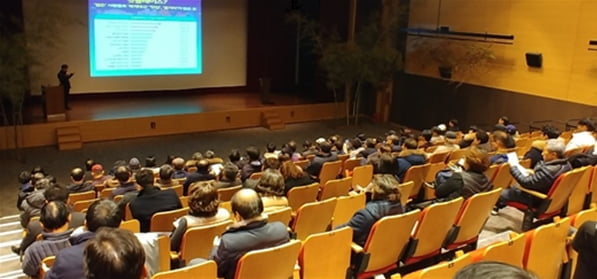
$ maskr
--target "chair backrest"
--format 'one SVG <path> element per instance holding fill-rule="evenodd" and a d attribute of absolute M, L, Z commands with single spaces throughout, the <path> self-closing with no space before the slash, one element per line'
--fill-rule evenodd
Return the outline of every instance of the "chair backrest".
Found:
<path fill-rule="evenodd" d="M 418 195 L 421 189 L 422 185 L 425 180 L 430 164 L 426 164 L 413 166 L 408 169 L 405 174 L 403 182 L 413 181 L 414 185 L 409 197 L 414 198 Z"/>
<path fill-rule="evenodd" d="M 112 200 L 116 203 L 118 203 L 123 199 L 123 195 L 117 195 L 115 196 L 114 196 Z"/>
<path fill-rule="evenodd" d="M 582 167 L 583 171 L 581 176 L 569 197 L 567 204 L 567 209 L 566 211 L 569 216 L 577 213 L 584 209 L 586 197 L 591 191 L 591 179 L 593 172 L 594 167 L 590 166 Z"/>
<path fill-rule="evenodd" d="M 305 159 L 303 160 L 299 160 L 294 162 L 295 165 L 301 167 L 301 169 L 305 170 L 305 168 L 309 165 L 310 161 L 309 159 Z"/>
<path fill-rule="evenodd" d="M 198 264 L 177 269 L 168 271 L 159 272 L 152 276 L 151 279 L 186 279 L 190 278 L 213 279 L 217 279 L 217 265 L 214 261 L 210 260 Z"/>
<path fill-rule="evenodd" d="M 70 193 L 68 199 L 68 204 L 73 205 L 75 202 L 85 200 L 95 199 L 96 197 L 96 192 L 93 190 L 84 192 L 76 193 Z"/>
<path fill-rule="evenodd" d="M 182 207 L 188 207 L 190 197 L 188 196 L 180 196 L 179 199 L 181 203 Z"/>
<path fill-rule="evenodd" d="M 597 221 L 597 207 L 592 207 L 594 208 L 587 209 L 580 212 L 575 215 L 571 221 L 571 225 L 575 228 L 578 229 L 584 222 L 589 221 Z"/>
<path fill-rule="evenodd" d="M 443 162 L 440 162 L 436 163 L 432 163 L 430 164 L 425 177 L 425 182 L 434 182 L 436 177 L 436 174 L 440 171 L 446 168 L 447 166 L 448 165 Z"/>
<path fill-rule="evenodd" d="M 459 255 L 463 253 L 459 250 L 456 258 L 446 262 L 442 262 L 433 266 L 423 269 L 420 274 L 418 278 L 421 279 L 451 278 L 461 269 L 466 266 L 472 263 L 472 258 L 470 253 Z"/>
<path fill-rule="evenodd" d="M 187 262 L 193 259 L 198 258 L 207 259 L 213 246 L 213 239 L 217 236 L 221 235 L 232 222 L 230 220 L 205 226 L 193 227 L 187 229 L 182 238 L 180 248 L 180 259 Z"/>
<path fill-rule="evenodd" d="M 558 212 L 565 206 L 571 194 L 574 190 L 585 171 L 586 167 L 572 170 L 560 175 L 553 184 L 549 191 L 547 195 L 551 200 L 547 208 L 544 213 L 548 215 L 553 215 L 553 213 Z"/>
<path fill-rule="evenodd" d="M 312 234 L 326 231 L 327 227 L 330 225 L 336 203 L 335 197 L 327 200 L 316 202 L 307 203 L 300 207 L 296 214 L 295 220 L 292 225 L 292 229 L 296 234 L 298 239 L 303 240 Z"/>
<path fill-rule="evenodd" d="M 170 238 L 166 235 L 159 235 L 157 238 L 157 242 L 159 251 L 158 260 L 159 266 L 157 271 L 159 272 L 163 271 L 167 271 L 171 269 L 170 254 Z"/>
<path fill-rule="evenodd" d="M 343 162 L 343 170 L 346 171 L 352 172 L 354 168 L 361 165 L 362 158 L 354 158 L 352 159 L 348 159 Z"/>
<path fill-rule="evenodd" d="M 220 201 L 224 202 L 225 201 L 230 201 L 233 195 L 237 192 L 242 188 L 242 184 L 237 186 L 225 188 L 220 188 L 217 190 L 218 196 Z"/>
<path fill-rule="evenodd" d="M 162 190 L 173 190 L 179 197 L 183 196 L 183 185 L 178 185 L 174 186 L 162 188 Z"/>
<path fill-rule="evenodd" d="M 578 147 L 569 150 L 565 152 L 564 156 L 567 158 L 568 158 L 574 155 L 581 154 L 583 151 L 583 147 Z"/>
<path fill-rule="evenodd" d="M 370 183 L 373 177 L 373 165 L 364 165 L 362 166 L 358 166 L 353 169 L 351 185 L 353 190 L 354 188 L 355 190 L 355 186 L 358 185 L 365 187 Z"/>
<path fill-rule="evenodd" d="M 563 262 L 567 237 L 570 225 L 570 218 L 564 218 L 553 223 L 541 226 L 536 229 L 527 235 L 527 244 L 525 250 L 525 255 L 524 259 L 525 269 L 529 270 L 536 274 L 540 279 L 555 279 L 559 278 L 559 272 Z"/>
<path fill-rule="evenodd" d="M 292 209 L 289 207 L 285 207 L 271 211 L 269 211 L 265 214 L 268 216 L 268 222 L 281 222 L 286 226 L 288 226 L 292 218 Z"/>
<path fill-rule="evenodd" d="M 375 223 L 371 229 L 364 247 L 365 251 L 371 255 L 365 272 L 383 269 L 396 263 L 403 253 L 409 240 L 410 234 L 420 216 L 420 210 L 415 210 L 399 215 L 387 216 L 382 218 Z"/>
<path fill-rule="evenodd" d="M 494 164 L 495 165 L 490 165 L 489 167 L 484 173 L 489 180 L 492 181 L 493 181 L 496 174 L 500 167 L 500 165 Z"/>
<path fill-rule="evenodd" d="M 337 159 L 343 162 L 349 158 L 349 154 L 339 154 L 341 155 L 337 155 Z"/>
<path fill-rule="evenodd" d="M 471 149 L 468 148 L 464 148 L 460 149 L 457 149 L 452 151 L 449 156 L 448 161 L 451 162 L 456 162 L 462 158 L 464 158 L 466 153 Z"/>
<path fill-rule="evenodd" d="M 484 226 L 491 212 L 499 197 L 502 190 L 501 187 L 487 192 L 477 193 L 465 201 L 456 218 L 454 225 L 459 228 L 457 235 L 453 242 L 454 246 L 450 248 L 464 244 L 469 244 L 476 241 Z"/>
<path fill-rule="evenodd" d="M 482 261 L 494 261 L 507 263 L 518 267 L 523 268 L 523 261 L 525 250 L 526 238 L 525 234 L 520 234 L 512 233 L 509 240 L 496 243 L 489 246 L 484 249 L 482 257 Z"/>
<path fill-rule="evenodd" d="M 88 209 L 91 204 L 96 201 L 100 199 L 96 198 L 92 198 L 94 199 L 85 200 L 81 200 L 74 202 L 73 207 L 72 205 L 72 210 L 76 212 L 82 212 L 87 209 Z"/>
<path fill-rule="evenodd" d="M 329 162 L 325 162 L 322 167 L 319 176 L 320 184 L 324 186 L 327 181 L 334 179 L 341 173 L 342 165 L 342 161 L 336 160 L 338 161 Z"/>
<path fill-rule="evenodd" d="M 512 183 L 513 179 L 513 178 L 510 172 L 510 165 L 507 163 L 502 163 L 491 181 L 495 189 L 496 188 L 500 188 L 505 189 L 510 187 Z"/>
<path fill-rule="evenodd" d="M 322 186 L 321 190 L 319 194 L 319 200 L 324 200 L 335 197 L 346 196 L 351 189 L 352 177 L 345 177 L 347 178 L 334 179 L 328 180 L 325 184 L 321 184 Z"/>
<path fill-rule="evenodd" d="M 447 159 L 450 155 L 451 151 L 447 151 L 445 152 L 435 153 L 430 156 L 427 160 L 427 162 L 431 164 L 435 163 L 446 162 Z"/>
<path fill-rule="evenodd" d="M 523 167 L 527 169 L 532 169 L 531 166 L 532 162 L 530 158 L 526 158 L 528 159 L 523 159 L 519 161 L 519 164 Z"/>
<path fill-rule="evenodd" d="M 290 242 L 275 247 L 248 252 L 239 259 L 234 279 L 253 279 L 257 278 L 264 279 L 271 279 L 292 278 L 295 264 L 298 256 L 301 245 L 301 241 L 291 240 Z"/>
<path fill-rule="evenodd" d="M 326 278 L 345 278 L 347 270 L 350 264 L 351 247 L 352 239 L 352 229 L 349 227 L 342 228 L 328 232 L 314 234 L 308 237 L 302 244 L 298 259 L 300 267 L 301 279 Z"/>
<path fill-rule="evenodd" d="M 593 167 L 593 169 L 590 187 L 591 197 L 591 203 L 597 202 L 597 165 Z"/>
<path fill-rule="evenodd" d="M 460 208 L 463 202 L 462 197 L 445 202 L 435 203 L 423 210 L 411 238 L 411 250 L 407 256 L 405 263 L 408 264 L 421 260 L 439 253 L 449 231 L 452 226 Z"/>
<path fill-rule="evenodd" d="M 365 192 L 360 193 L 355 195 L 345 196 L 337 198 L 332 221 L 332 229 L 339 225 L 347 223 L 357 211 L 365 207 L 366 199 Z"/>
<path fill-rule="evenodd" d="M 55 261 L 56 256 L 50 256 L 43 258 L 41 263 L 38 275 L 39 276 L 35 278 L 38 278 L 42 279 L 46 276 L 45 275 L 50 269 L 53 265 Z"/>
<path fill-rule="evenodd" d="M 187 214 L 189 210 L 189 207 L 182 208 L 173 210 L 158 212 L 152 215 L 150 225 L 150 232 L 170 232 L 174 229 L 173 222 L 177 219 Z"/>
<path fill-rule="evenodd" d="M 293 211 L 297 211 L 303 204 L 316 201 L 319 191 L 319 187 L 320 189 L 319 183 L 314 183 L 307 185 L 294 187 L 288 191 L 287 198 L 288 196 L 288 203 L 290 207 L 291 207 Z"/>
<path fill-rule="evenodd" d="M 253 180 L 260 179 L 263 173 L 264 172 L 255 172 L 250 175 L 250 179 L 255 179 Z"/>
<path fill-rule="evenodd" d="M 126 203 L 125 208 L 123 220 L 129 220 L 133 219 L 132 212 L 130 208 L 130 203 Z"/>
<path fill-rule="evenodd" d="M 112 192 L 117 188 L 105 188 L 100 191 L 99 194 L 98 198 L 110 198 L 112 194 Z"/>
<path fill-rule="evenodd" d="M 402 206 L 405 206 L 408 202 L 409 198 L 412 194 L 412 192 L 414 188 L 415 182 L 413 181 L 409 181 L 407 182 L 406 182 L 399 184 L 399 188 L 401 196 L 400 201 Z"/>
<path fill-rule="evenodd" d="M 121 222 L 119 228 L 121 229 L 130 231 L 134 233 L 139 233 L 140 231 L 140 224 L 139 220 L 135 219 L 129 219 L 131 220 L 126 220 Z"/>

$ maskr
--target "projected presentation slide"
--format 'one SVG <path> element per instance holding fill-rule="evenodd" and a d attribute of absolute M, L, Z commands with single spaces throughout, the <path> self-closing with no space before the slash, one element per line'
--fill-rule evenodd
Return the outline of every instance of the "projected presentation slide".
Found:
<path fill-rule="evenodd" d="M 91 77 L 163 75 L 198 74 L 202 73 L 202 63 L 201 0 L 89 0 L 89 25 L 90 73 Z"/>

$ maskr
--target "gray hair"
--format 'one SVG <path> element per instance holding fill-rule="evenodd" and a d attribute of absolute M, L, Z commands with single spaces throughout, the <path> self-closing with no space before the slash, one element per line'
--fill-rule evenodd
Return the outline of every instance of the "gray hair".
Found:
<path fill-rule="evenodd" d="M 556 153 L 558 158 L 563 158 L 566 145 L 565 145 L 563 141 L 555 139 L 550 139 L 546 141 L 546 144 L 545 149 L 550 152 L 554 152 Z"/>

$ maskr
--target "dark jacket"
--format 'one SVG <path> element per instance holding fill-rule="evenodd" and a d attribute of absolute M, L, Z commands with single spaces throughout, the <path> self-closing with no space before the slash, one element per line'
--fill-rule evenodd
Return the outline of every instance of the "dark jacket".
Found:
<path fill-rule="evenodd" d="M 20 216 L 20 221 L 22 228 L 26 228 L 28 224 L 31 217 L 39 216 L 41 208 L 45 205 L 45 198 L 44 194 L 45 190 L 36 190 L 26 197 L 22 203 L 21 207 L 23 211 Z"/>
<path fill-rule="evenodd" d="M 559 159 L 546 162 L 542 161 L 537 164 L 534 169 L 534 174 L 526 176 L 522 174 L 516 166 L 511 166 L 510 171 L 513 177 L 518 183 L 521 186 L 527 189 L 534 190 L 546 194 L 548 193 L 553 183 L 559 175 L 571 170 L 571 166 L 566 159 Z"/>
<path fill-rule="evenodd" d="M 306 173 L 304 171 L 302 176 L 298 178 L 294 178 L 290 177 L 286 179 L 285 180 L 285 195 L 293 188 L 299 186 L 303 186 L 308 185 L 313 183 L 315 181 Z"/>
<path fill-rule="evenodd" d="M 224 188 L 228 188 L 242 185 L 242 183 L 240 179 L 237 179 L 234 181 L 221 180 L 215 183 L 214 187 L 217 189 Z"/>
<path fill-rule="evenodd" d="M 150 223 L 152 215 L 159 212 L 182 208 L 180 200 L 177 194 L 172 189 L 161 190 L 157 187 L 151 187 L 142 190 L 130 204 L 130 209 L 134 218 L 139 220 L 140 224 L 140 232 L 148 232 L 150 228 Z"/>
<path fill-rule="evenodd" d="M 35 243 L 37 235 L 43 232 L 43 228 L 42 228 L 39 220 L 34 221 L 29 223 L 25 231 L 25 235 L 21 242 L 20 249 L 22 254 L 34 241 Z M 71 212 L 71 219 L 69 223 L 69 228 L 74 229 L 83 225 L 85 218 L 85 214 L 80 212 Z"/>
<path fill-rule="evenodd" d="M 84 192 L 88 191 L 95 190 L 95 187 L 91 181 L 84 181 L 84 182 L 77 184 L 74 183 L 67 186 L 67 190 L 68 189 L 70 193 L 77 193 Z"/>
<path fill-rule="evenodd" d="M 422 165 L 426 163 L 426 158 L 423 152 L 415 150 L 406 150 L 397 158 L 398 167 L 398 171 L 397 176 L 402 182 L 406 173 L 409 168 L 416 165 Z"/>
<path fill-rule="evenodd" d="M 366 207 L 356 212 L 348 223 L 339 227 L 348 226 L 353 229 L 353 242 L 361 246 L 364 246 L 372 226 L 380 219 L 386 216 L 401 214 L 403 211 L 402 206 L 399 201 L 377 200 L 372 200 L 366 204 Z"/>
<path fill-rule="evenodd" d="M 377 149 L 373 147 L 367 147 L 359 153 L 358 156 L 359 157 L 367 158 L 370 155 L 378 151 L 377 150 Z"/>
<path fill-rule="evenodd" d="M 23 272 L 30 276 L 36 276 L 39 272 L 39 268 L 43 259 L 47 257 L 56 255 L 61 250 L 70 246 L 68 239 L 73 230 L 66 230 L 68 231 L 57 233 L 42 233 L 43 237 L 43 240 L 34 243 L 25 251 L 22 264 Z"/>
<path fill-rule="evenodd" d="M 195 182 L 202 181 L 214 180 L 215 178 L 214 176 L 206 172 L 201 172 L 197 171 L 199 172 L 192 173 L 187 176 L 185 181 L 183 184 L 183 191 L 184 195 L 188 195 L 188 190 L 191 184 Z"/>
<path fill-rule="evenodd" d="M 113 191 L 111 195 L 111 198 L 118 195 L 124 195 L 124 194 L 129 192 L 133 192 L 137 191 L 137 184 L 134 182 L 127 182 L 124 184 L 122 184 Z"/>
<path fill-rule="evenodd" d="M 262 162 L 258 160 L 254 160 L 256 161 L 251 161 L 247 163 L 245 163 L 241 169 L 241 179 L 243 182 L 251 176 L 251 174 L 258 172 L 261 172 L 262 168 Z"/>
<path fill-rule="evenodd" d="M 310 163 L 306 168 L 305 171 L 314 177 L 318 177 L 321 171 L 323 164 L 327 162 L 332 162 L 337 160 L 337 155 L 335 155 L 331 153 L 327 153 L 319 152 L 321 153 L 317 153 Z"/>
<path fill-rule="evenodd" d="M 218 277 L 222 277 L 226 279 L 233 279 L 234 277 L 238 260 L 246 253 L 255 250 L 277 246 L 286 243 L 290 240 L 286 225 L 280 222 L 267 223 L 267 220 L 257 220 L 241 226 L 231 226 L 227 231 L 223 233 L 219 245 L 214 247 L 210 256 L 217 264 L 218 268 Z"/>
<path fill-rule="evenodd" d="M 48 273 L 46 273 L 45 279 L 78 279 L 85 278 L 83 264 L 83 252 L 87 241 L 93 237 L 96 233 L 88 231 L 78 235 L 73 236 L 69 239 L 71 246 L 62 250 L 56 255 L 56 259 L 52 267 Z"/>
<path fill-rule="evenodd" d="M 183 170 L 175 170 L 172 176 L 172 179 L 177 179 L 186 178 L 188 175 L 188 173 Z"/>
<path fill-rule="evenodd" d="M 477 193 L 488 191 L 492 189 L 492 185 L 488 178 L 484 174 L 471 171 L 456 172 L 442 184 L 436 186 L 435 193 L 436 197 L 440 200 L 446 201 L 461 197 L 466 199 Z"/>
<path fill-rule="evenodd" d="M 524 159 L 529 159 L 531 160 L 531 164 L 530 167 L 533 168 L 535 167 L 537 163 L 543 160 L 542 154 L 542 150 L 539 149 L 535 147 L 531 147 L 531 149 L 525 153 L 523 160 Z"/>

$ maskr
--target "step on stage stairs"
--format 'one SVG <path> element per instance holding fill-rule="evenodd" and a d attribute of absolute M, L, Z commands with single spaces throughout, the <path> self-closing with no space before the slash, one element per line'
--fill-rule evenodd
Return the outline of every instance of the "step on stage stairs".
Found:
<path fill-rule="evenodd" d="M 285 128 L 285 124 L 282 120 L 277 112 L 273 111 L 265 111 L 261 113 L 262 117 L 262 125 L 266 128 L 270 130 L 280 130 Z"/>
<path fill-rule="evenodd" d="M 70 127 L 61 127 L 56 129 L 58 149 L 62 151 L 63 150 L 67 150 L 82 149 L 82 139 L 80 133 L 79 127 L 72 126 Z"/>
<path fill-rule="evenodd" d="M 22 237 L 23 229 L 21 228 L 18 215 L 11 216 L 0 217 L 0 278 L 5 279 L 24 279 L 29 277 L 22 273 L 21 264 L 19 257 L 11 251 L 11 246 L 20 244 Z"/>

